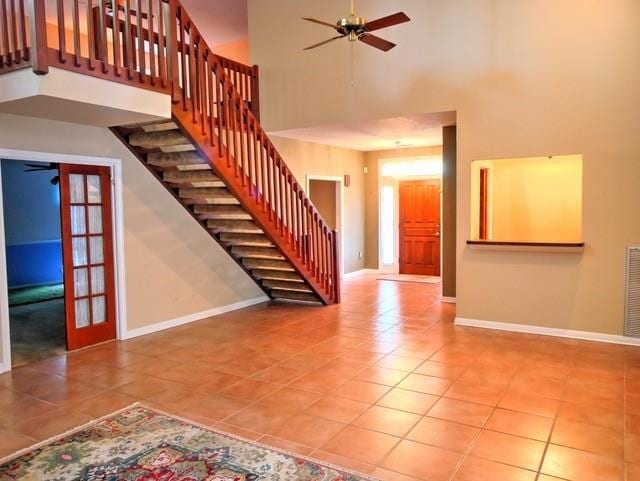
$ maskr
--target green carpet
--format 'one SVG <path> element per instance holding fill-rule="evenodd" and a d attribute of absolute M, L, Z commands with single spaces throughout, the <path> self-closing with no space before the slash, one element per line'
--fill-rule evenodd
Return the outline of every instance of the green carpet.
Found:
<path fill-rule="evenodd" d="M 60 298 L 64 297 L 64 284 L 54 284 L 56 285 L 37 286 L 13 289 L 9 289 L 8 295 L 9 299 L 9 306 L 15 306 L 39 302 Z"/>

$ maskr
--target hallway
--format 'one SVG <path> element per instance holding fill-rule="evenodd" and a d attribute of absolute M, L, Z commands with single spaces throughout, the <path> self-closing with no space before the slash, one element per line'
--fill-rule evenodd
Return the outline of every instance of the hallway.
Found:
<path fill-rule="evenodd" d="M 640 480 L 640 348 L 475 329 L 454 326 L 455 305 L 439 303 L 441 285 L 377 281 L 374 274 L 345 279 L 342 304 L 323 308 L 277 304 L 265 304 L 127 341 L 115 342 L 17 369 L 0 377 L 0 457 L 137 401 L 233 434 L 363 472 L 386 481 L 434 480 L 549 481 L 556 479 L 584 480 Z"/>

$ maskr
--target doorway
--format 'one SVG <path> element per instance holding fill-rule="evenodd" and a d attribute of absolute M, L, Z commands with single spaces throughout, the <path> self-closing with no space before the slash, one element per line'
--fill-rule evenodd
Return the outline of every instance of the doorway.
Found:
<path fill-rule="evenodd" d="M 0 332 L 2 340 L 2 362 L 0 371 L 59 355 L 65 352 L 116 338 L 118 316 L 116 300 L 116 267 L 114 247 L 112 170 L 117 166 L 81 165 L 64 162 L 42 162 L 43 154 L 34 154 L 34 161 L 23 161 L 3 155 L 0 164 L 1 189 L 0 242 L 0 278 L 5 277 L 7 286 L 0 295 Z"/>
<path fill-rule="evenodd" d="M 434 276 L 440 277 L 440 214 L 441 210 L 440 201 L 440 179 L 432 179 L 428 180 L 399 181 L 399 273 L 404 274 Z"/>
<path fill-rule="evenodd" d="M 344 274 L 344 245 L 345 245 L 343 233 L 344 229 L 343 223 L 344 215 L 344 196 L 343 198 L 344 178 L 337 176 L 332 176 L 314 175 L 310 174 L 306 176 L 307 194 L 312 202 L 327 224 L 329 228 L 338 231 L 338 236 L 340 243 L 340 273 Z"/>

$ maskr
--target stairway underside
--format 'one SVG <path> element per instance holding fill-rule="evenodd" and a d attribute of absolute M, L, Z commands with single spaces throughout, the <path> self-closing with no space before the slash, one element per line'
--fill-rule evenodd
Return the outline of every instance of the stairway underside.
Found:
<path fill-rule="evenodd" d="M 276 299 L 322 303 L 320 298 L 268 235 L 255 223 L 250 211 L 244 208 L 213 169 L 207 159 L 200 155 L 195 146 L 183 132 L 176 121 L 160 121 L 150 123 L 111 128 L 121 140 L 225 250 L 271 299 Z"/>

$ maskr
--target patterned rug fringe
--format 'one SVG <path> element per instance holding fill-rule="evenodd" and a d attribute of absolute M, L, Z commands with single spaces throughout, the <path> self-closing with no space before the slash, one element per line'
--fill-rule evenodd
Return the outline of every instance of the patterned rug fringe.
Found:
<path fill-rule="evenodd" d="M 136 402 L 127 406 L 78 426 L 22 449 L 10 455 L 0 458 L 0 466 L 14 459 L 82 430 L 87 429 L 103 421 L 133 408 L 139 407 L 192 425 L 204 430 L 212 432 L 225 437 L 253 445 L 288 456 L 301 459 L 339 471 L 353 475 L 369 481 L 380 481 L 379 479 L 352 469 L 330 463 L 284 449 L 246 438 L 236 434 L 228 433 L 189 419 L 185 417 L 177 415 L 152 407 L 140 402 Z"/>

